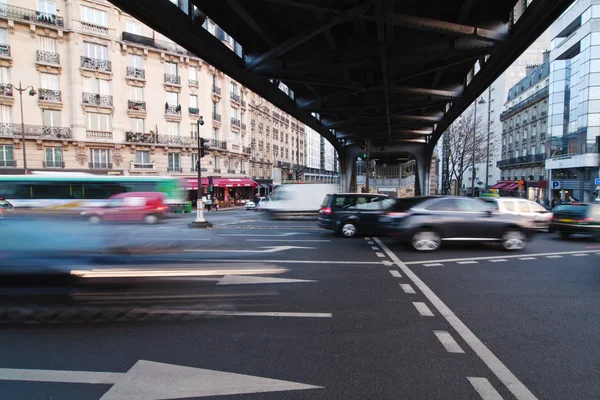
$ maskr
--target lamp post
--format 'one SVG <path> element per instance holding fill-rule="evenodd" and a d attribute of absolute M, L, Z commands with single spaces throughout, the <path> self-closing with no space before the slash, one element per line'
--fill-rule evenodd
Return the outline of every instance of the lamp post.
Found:
<path fill-rule="evenodd" d="M 487 132 L 487 138 L 486 161 L 486 169 L 485 188 L 485 192 L 488 193 L 489 179 L 489 170 L 490 148 L 491 114 L 491 85 L 488 89 L 488 109 Z"/>
<path fill-rule="evenodd" d="M 21 138 L 22 142 L 23 162 L 24 173 L 28 172 L 27 171 L 26 146 L 25 148 L 25 129 L 24 118 L 23 97 L 23 93 L 29 89 L 29 95 L 34 96 L 37 94 L 33 87 L 34 86 L 30 86 L 23 88 L 21 82 L 19 82 L 19 88 L 11 84 L 7 85 L 9 87 L 13 89 L 18 91 L 20 96 L 20 102 L 21 124 Z"/>
<path fill-rule="evenodd" d="M 471 190 L 471 194 L 474 199 L 475 195 L 475 176 L 476 178 L 475 160 L 476 150 L 475 152 L 476 144 L 476 139 L 477 117 L 477 104 L 483 104 L 486 102 L 481 96 L 478 101 L 474 105 L 474 121 L 472 151 L 472 169 Z"/>
<path fill-rule="evenodd" d="M 203 146 L 210 140 L 204 139 L 200 136 L 200 127 L 204 125 L 203 116 L 200 116 L 198 122 L 197 144 L 198 146 L 197 169 L 197 178 L 198 182 L 197 191 L 197 215 L 195 220 L 188 226 L 192 228 L 209 228 L 213 226 L 211 223 L 205 220 L 203 210 L 203 204 L 202 197 L 203 191 L 201 179 L 201 160 L 203 156 L 208 155 L 208 152 L 205 151 L 206 147 Z"/>

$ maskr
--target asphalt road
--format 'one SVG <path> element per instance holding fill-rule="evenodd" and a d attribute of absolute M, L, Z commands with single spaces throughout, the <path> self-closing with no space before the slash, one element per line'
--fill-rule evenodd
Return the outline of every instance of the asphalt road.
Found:
<path fill-rule="evenodd" d="M 363 237 L 347 240 L 315 228 L 315 221 L 268 221 L 255 212 L 241 210 L 206 214 L 216 229 L 204 230 L 188 229 L 189 215 L 155 226 L 111 226 L 101 233 L 128 244 L 170 241 L 179 245 L 176 252 L 122 258 L 116 263 L 85 258 L 55 261 L 66 269 L 83 271 L 89 281 L 104 278 L 92 274 L 118 271 L 155 273 L 166 270 L 184 271 L 187 276 L 162 280 L 159 288 L 169 301 L 182 294 L 182 302 L 140 305 L 148 286 L 119 288 L 117 295 L 140 306 L 174 314 L 172 319 L 72 324 L 2 325 L 0 348 L 0 399 L 158 399 L 162 398 L 251 399 L 600 399 L 600 346 L 596 345 L 600 334 L 600 243 L 580 238 L 565 241 L 548 234 L 539 235 L 523 253 L 507 253 L 493 246 L 451 246 L 432 254 L 416 254 L 386 238 Z M 189 322 L 177 317 L 177 311 L 204 313 L 209 307 L 213 311 Z M 150 301 L 156 302 L 156 287 L 152 288 Z"/>

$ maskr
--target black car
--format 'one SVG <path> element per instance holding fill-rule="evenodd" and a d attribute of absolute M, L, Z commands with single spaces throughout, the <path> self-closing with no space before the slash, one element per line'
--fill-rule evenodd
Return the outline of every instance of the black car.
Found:
<path fill-rule="evenodd" d="M 561 236 L 566 238 L 572 234 L 582 234 L 591 235 L 600 238 L 600 204 L 586 203 L 571 203 L 573 204 L 558 205 L 553 210 L 553 216 L 550 222 L 549 230 L 552 232 L 559 232 Z"/>
<path fill-rule="evenodd" d="M 323 201 L 319 213 L 318 225 L 320 228 L 332 230 L 340 234 L 345 237 L 352 237 L 359 233 L 371 233 L 376 232 L 379 226 L 379 217 L 385 213 L 394 203 L 394 200 L 385 195 L 348 193 L 328 194 Z"/>
<path fill-rule="evenodd" d="M 526 247 L 532 231 L 535 227 L 530 221 L 518 217 L 494 213 L 489 205 L 481 200 L 464 197 L 433 197 L 415 197 L 398 199 L 392 207 L 380 220 L 388 235 L 410 244 L 416 251 L 433 251 L 438 249 L 443 241 L 455 241 L 500 242 L 506 250 L 520 250 Z"/>

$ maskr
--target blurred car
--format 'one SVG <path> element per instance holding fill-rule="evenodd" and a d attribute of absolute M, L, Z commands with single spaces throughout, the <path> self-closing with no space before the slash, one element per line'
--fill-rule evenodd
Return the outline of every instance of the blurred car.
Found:
<path fill-rule="evenodd" d="M 160 220 L 166 218 L 168 207 L 164 202 L 164 194 L 157 192 L 130 192 L 114 195 L 108 198 L 108 203 L 103 207 L 91 209 L 82 212 L 81 215 L 86 218 L 92 223 L 107 222 L 144 222 L 150 224 L 156 223 Z"/>
<path fill-rule="evenodd" d="M 268 198 L 264 197 L 260 197 L 259 201 L 256 205 L 254 209 L 255 212 L 258 212 L 263 211 L 263 206 L 268 205 L 268 202 L 269 204 L 271 200 Z"/>
<path fill-rule="evenodd" d="M 252 201 L 247 201 L 245 204 L 245 209 L 248 210 L 254 210 L 255 208 L 255 203 Z"/>
<path fill-rule="evenodd" d="M 380 216 L 384 214 L 386 210 L 394 204 L 394 200 L 385 195 L 348 193 L 328 194 L 323 201 L 319 212 L 318 227 L 325 229 L 332 230 L 341 235 L 348 238 L 356 235 L 359 233 L 372 233 L 377 231 L 379 227 L 378 221 Z"/>
<path fill-rule="evenodd" d="M 494 213 L 490 205 L 480 200 L 466 197 L 447 197 L 427 196 L 423 197 L 399 198 L 387 213 L 379 218 L 388 235 L 393 236 L 403 242 L 410 244 L 415 251 L 433 251 L 438 249 L 443 241 L 492 242 L 499 242 L 507 250 L 522 250 L 527 246 L 531 233 L 536 227 L 531 221 L 513 216 Z"/>
<path fill-rule="evenodd" d="M 542 231 L 547 231 L 549 227 L 552 216 L 552 212 L 541 205 L 532 201 L 524 199 L 507 197 L 483 197 L 480 199 L 493 205 L 494 212 L 502 214 L 508 214 L 530 219 L 535 224 L 536 228 Z"/>
<path fill-rule="evenodd" d="M 14 211 L 14 206 L 8 201 L 4 199 L 0 198 L 0 219 L 1 219 L 6 215 L 14 214 L 15 210 Z"/>
<path fill-rule="evenodd" d="M 553 210 L 553 216 L 549 228 L 551 232 L 558 232 L 564 239 L 572 234 L 580 234 L 591 235 L 600 239 L 600 204 L 588 203 L 574 203 L 555 206 Z"/>

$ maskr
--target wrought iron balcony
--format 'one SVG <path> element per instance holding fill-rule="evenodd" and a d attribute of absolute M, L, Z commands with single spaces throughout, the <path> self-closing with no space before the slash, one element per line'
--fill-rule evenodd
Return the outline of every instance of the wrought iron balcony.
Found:
<path fill-rule="evenodd" d="M 84 68 L 96 70 L 101 71 L 110 72 L 112 69 L 112 65 L 111 61 L 107 60 L 98 59 L 82 56 L 81 59 L 81 67 Z"/>
<path fill-rule="evenodd" d="M 11 50 L 10 45 L 4 44 L 0 44 L 0 56 L 10 57 L 11 55 Z"/>
<path fill-rule="evenodd" d="M 212 88 L 212 93 L 216 95 L 221 96 L 221 88 L 217 86 L 213 85 Z"/>
<path fill-rule="evenodd" d="M 241 123 L 241 130 L 245 131 L 246 129 L 246 125 L 245 123 Z"/>
<path fill-rule="evenodd" d="M 0 160 L 0 167 L 17 167 L 17 162 L 14 160 Z"/>
<path fill-rule="evenodd" d="M 61 91 L 59 90 L 55 90 L 39 88 L 38 91 L 38 99 L 41 101 L 49 101 L 60 102 L 62 101 L 61 96 Z"/>
<path fill-rule="evenodd" d="M 24 134 L 28 137 L 33 137 L 55 139 L 65 139 L 72 138 L 72 136 L 70 128 L 62 127 L 50 127 L 39 125 L 24 125 L 25 130 Z M 13 123 L 0 123 L 0 137 L 5 136 L 13 137 L 14 136 L 20 137 L 22 134 L 22 125 Z"/>
<path fill-rule="evenodd" d="M 198 80 L 194 80 L 190 79 L 188 80 L 188 84 L 194 86 L 198 86 L 199 84 Z"/>
<path fill-rule="evenodd" d="M 193 55 L 182 47 L 174 43 L 155 39 L 127 32 L 122 32 L 122 40 L 125 41 L 135 43 L 162 50 L 169 52 L 181 54 L 186 55 Z"/>
<path fill-rule="evenodd" d="M 164 83 L 174 85 L 180 85 L 180 76 L 172 74 L 165 73 L 164 76 Z"/>
<path fill-rule="evenodd" d="M 112 163 L 110 162 L 90 162 L 89 164 L 89 168 L 92 169 L 112 169 Z"/>
<path fill-rule="evenodd" d="M 243 146 L 242 148 L 242 152 L 245 154 L 251 154 L 251 147 L 247 146 Z"/>
<path fill-rule="evenodd" d="M 129 131 L 125 133 L 126 142 L 130 143 L 143 144 L 156 144 L 169 145 L 188 146 L 192 146 L 197 144 L 197 139 L 193 137 L 186 137 L 174 135 L 166 135 L 151 133 L 147 133 L 133 132 Z"/>
<path fill-rule="evenodd" d="M 215 139 L 211 139 L 210 146 L 213 148 L 224 150 L 227 150 L 227 143 L 228 142 Z"/>
<path fill-rule="evenodd" d="M 242 100 L 241 103 L 242 108 L 247 108 L 247 104 L 246 101 Z"/>
<path fill-rule="evenodd" d="M 539 163 L 543 162 L 546 158 L 545 154 L 534 154 L 536 155 L 531 155 L 519 157 L 512 158 L 498 161 L 497 163 L 497 167 L 501 167 L 513 165 L 532 163 Z"/>
<path fill-rule="evenodd" d="M 230 118 L 231 124 L 231 125 L 236 127 L 239 128 L 241 127 L 241 122 L 240 120 L 233 117 Z"/>
<path fill-rule="evenodd" d="M 13 95 L 13 89 L 12 85 L 8 84 L 0 84 L 0 95 L 3 96 L 12 97 Z"/>
<path fill-rule="evenodd" d="M 82 103 L 87 104 L 101 106 L 112 107 L 113 103 L 113 95 L 105 95 L 92 93 L 88 93 L 84 92 L 82 95 Z"/>
<path fill-rule="evenodd" d="M 65 167 L 65 163 L 62 161 L 44 161 L 43 164 L 43 168 L 63 168 Z"/>
<path fill-rule="evenodd" d="M 37 50 L 37 62 L 45 63 L 50 64 L 54 64 L 59 65 L 60 63 L 60 55 L 57 53 L 50 52 L 39 50 Z"/>
<path fill-rule="evenodd" d="M 90 130 L 86 130 L 86 139 L 90 140 L 107 141 L 113 141 L 113 133 L 110 131 Z"/>
<path fill-rule="evenodd" d="M 227 173 L 228 172 L 230 174 L 234 174 L 236 173 L 235 169 L 228 169 Z"/>
<path fill-rule="evenodd" d="M 145 79 L 145 70 L 129 66 L 126 69 L 126 76 L 129 78 L 141 79 Z"/>
<path fill-rule="evenodd" d="M 54 14 L 50 14 L 30 9 L 11 5 L 4 4 L 0 4 L 0 17 L 11 19 L 14 19 L 42 24 L 64 27 L 63 18 Z"/>
<path fill-rule="evenodd" d="M 128 110 L 135 111 L 146 111 L 146 102 L 144 101 L 140 101 L 128 100 Z"/>
<path fill-rule="evenodd" d="M 181 106 L 179 105 L 172 105 L 166 104 L 165 107 L 165 114 L 172 115 L 181 115 Z"/>
<path fill-rule="evenodd" d="M 221 122 L 221 115 L 217 113 L 212 112 L 214 113 L 212 115 L 213 120 L 220 122 Z"/>
<path fill-rule="evenodd" d="M 230 95 L 231 100 L 236 102 L 239 103 L 240 101 L 240 96 L 238 94 L 231 92 Z"/>
<path fill-rule="evenodd" d="M 189 114 L 195 115 L 199 115 L 199 109 L 196 107 L 188 107 Z"/>
<path fill-rule="evenodd" d="M 107 27 L 99 25 L 92 23 L 81 21 L 81 25 L 83 29 L 83 30 L 97 34 L 106 35 L 108 35 L 109 31 Z"/>

